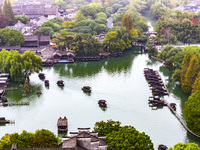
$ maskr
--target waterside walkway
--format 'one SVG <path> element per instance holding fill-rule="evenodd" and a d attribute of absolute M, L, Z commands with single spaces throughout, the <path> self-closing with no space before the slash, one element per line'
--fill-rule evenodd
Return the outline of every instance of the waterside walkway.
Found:
<path fill-rule="evenodd" d="M 164 99 L 165 103 L 167 103 L 168 108 L 170 109 L 177 118 L 185 128 L 186 130 L 195 136 L 199 138 L 200 138 L 200 136 L 192 132 L 187 126 L 185 122 L 179 114 L 172 108 L 168 102 Z"/>
<path fill-rule="evenodd" d="M 168 107 L 173 113 L 185 128 L 186 130 L 195 136 L 199 138 L 200 138 L 200 136 L 192 132 L 187 126 L 185 122 L 182 118 L 170 105 L 167 101 L 167 99 L 166 101 L 163 97 L 163 99 L 167 105 Z M 168 93 L 169 93 L 169 92 L 164 82 L 163 81 L 164 86 Z M 159 74 L 157 70 L 156 72 L 160 77 L 161 78 L 160 74 Z"/>

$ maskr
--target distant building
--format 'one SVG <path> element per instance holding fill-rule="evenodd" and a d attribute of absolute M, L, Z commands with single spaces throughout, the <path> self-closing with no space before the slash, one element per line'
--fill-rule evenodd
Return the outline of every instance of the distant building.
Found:
<path fill-rule="evenodd" d="M 38 47 L 43 48 L 47 46 L 48 45 L 50 45 L 50 38 L 49 36 L 45 36 L 31 35 L 26 35 L 28 36 L 24 36 L 24 44 L 22 44 L 22 47 Z"/>
<path fill-rule="evenodd" d="M 43 16 L 48 19 L 53 19 L 51 18 L 58 17 L 59 15 L 58 11 L 58 7 L 57 5 L 53 5 L 47 4 L 49 5 L 43 4 L 17 4 L 12 7 L 12 8 L 14 12 L 15 15 L 22 15 L 24 14 L 28 16 L 30 20 L 33 19 L 39 19 L 39 17 Z"/>
<path fill-rule="evenodd" d="M 60 16 L 65 20 L 69 19 L 73 19 L 76 13 L 76 9 L 67 9 L 69 10 L 60 11 Z"/>

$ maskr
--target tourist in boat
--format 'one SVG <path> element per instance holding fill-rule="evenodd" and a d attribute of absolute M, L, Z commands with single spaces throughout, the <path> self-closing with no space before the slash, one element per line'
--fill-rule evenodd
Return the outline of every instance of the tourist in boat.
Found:
<path fill-rule="evenodd" d="M 98 104 L 103 107 L 107 107 L 106 100 L 100 100 L 99 99 Z"/>
<path fill-rule="evenodd" d="M 58 80 L 57 83 L 57 85 L 62 86 L 64 86 L 64 81 L 62 80 Z"/>
<path fill-rule="evenodd" d="M 45 86 L 49 86 L 49 80 L 45 80 Z"/>
<path fill-rule="evenodd" d="M 45 79 L 45 74 L 43 73 L 39 73 L 38 77 L 41 79 Z"/>
<path fill-rule="evenodd" d="M 86 92 L 91 92 L 91 90 L 92 90 L 90 86 L 85 86 L 81 89 Z"/>

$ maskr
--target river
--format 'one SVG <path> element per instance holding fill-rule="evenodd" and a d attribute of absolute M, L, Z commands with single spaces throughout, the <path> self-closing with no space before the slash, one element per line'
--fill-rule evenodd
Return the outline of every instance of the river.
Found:
<path fill-rule="evenodd" d="M 96 62 L 78 62 L 71 64 L 58 64 L 51 67 L 44 67 L 42 72 L 46 73 L 46 77 L 50 82 L 50 87 L 46 88 L 44 85 L 44 81 L 39 79 L 37 73 L 30 76 L 31 84 L 35 86 L 32 93 L 25 97 L 22 97 L 21 88 L 13 91 L 6 91 L 6 96 L 9 101 L 29 101 L 31 105 L 25 106 L 0 107 L 0 115 L 12 120 L 15 120 L 15 124 L 7 124 L 0 127 L 0 138 L 7 133 L 22 132 L 23 129 L 33 133 L 35 130 L 44 128 L 50 130 L 59 136 L 63 136 L 57 133 L 57 118 L 66 116 L 69 121 L 69 125 L 68 132 L 77 131 L 77 127 L 90 127 L 92 132 L 94 125 L 97 121 L 112 119 L 112 120 L 119 121 L 124 125 L 131 125 L 141 132 L 144 132 L 150 136 L 155 148 L 160 144 L 164 144 L 170 147 L 179 142 L 194 142 L 200 145 L 199 139 L 188 133 L 182 125 L 166 106 L 155 110 L 148 106 L 148 97 L 152 95 L 146 80 L 143 74 L 143 69 L 147 67 L 152 68 L 159 71 L 170 92 L 170 95 L 164 98 L 169 102 L 173 102 L 177 104 L 177 112 L 183 117 L 183 110 L 188 97 L 181 89 L 180 85 L 173 82 L 172 81 L 171 73 L 163 67 L 161 63 L 150 59 L 147 54 L 134 54 L 134 50 L 125 51 L 123 57 L 115 58 L 109 58 Z M 99 99 L 106 99 L 108 106 L 106 110 L 102 110 L 97 103 Z M 80 88 L 86 85 L 92 86 L 92 94 L 85 94 Z M 61 79 L 65 81 L 65 87 L 61 88 L 57 86 L 56 82 Z M 40 95 L 34 94 L 37 86 L 41 87 L 42 94 Z M 17 85 L 11 84 L 9 86 L 15 86 Z"/>
<path fill-rule="evenodd" d="M 164 96 L 170 102 L 175 102 L 177 105 L 177 112 L 182 115 L 182 110 L 184 107 L 184 103 L 187 99 L 187 96 L 181 91 L 180 86 L 173 83 L 168 71 L 164 68 L 160 62 L 156 62 L 149 59 L 147 54 L 133 54 L 133 51 L 126 51 L 123 57 L 117 58 L 111 58 L 97 62 L 79 62 L 72 64 L 58 64 L 51 67 L 43 68 L 43 71 L 46 75 L 46 79 L 50 79 L 50 87 L 46 88 L 43 81 L 38 78 L 38 74 L 31 75 L 31 82 L 33 85 L 40 86 L 43 94 L 39 96 L 35 94 L 31 94 L 26 97 L 22 97 L 20 90 L 10 91 L 5 92 L 9 101 L 30 101 L 30 106 L 23 106 L 1 107 L 0 114 L 8 119 L 14 119 L 16 124 L 8 124 L 0 127 L 0 138 L 6 133 L 21 132 L 23 129 L 33 133 L 35 130 L 45 128 L 57 134 L 57 128 L 56 124 L 59 117 L 67 116 L 69 123 L 69 127 L 68 131 L 77 131 L 77 127 L 89 127 L 92 129 L 96 121 L 111 119 L 122 122 L 122 125 L 131 125 L 141 132 L 144 132 L 150 136 L 155 147 L 159 144 L 165 144 L 168 146 L 172 146 L 179 142 L 194 142 L 198 143 L 198 139 L 196 139 L 192 136 L 187 134 L 187 132 L 181 124 L 166 106 L 165 107 L 154 110 L 148 105 L 148 97 L 152 95 L 150 90 L 143 74 L 143 69 L 146 67 L 152 68 L 159 71 L 162 77 L 170 91 L 170 96 Z M 106 110 L 102 110 L 97 103 L 98 99 L 103 99 L 107 100 L 108 106 Z M 90 85 L 92 88 L 91 96 L 85 93 L 80 88 L 85 85 Z M 65 80 L 65 87 L 61 88 L 57 86 L 56 81 L 60 79 Z"/>

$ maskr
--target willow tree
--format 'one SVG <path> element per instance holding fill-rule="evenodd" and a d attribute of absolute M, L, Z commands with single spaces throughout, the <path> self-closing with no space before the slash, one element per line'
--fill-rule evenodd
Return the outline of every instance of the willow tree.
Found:
<path fill-rule="evenodd" d="M 42 70 L 42 61 L 40 57 L 35 55 L 33 52 L 27 51 L 21 56 L 18 51 L 14 50 L 8 51 L 4 49 L 0 53 L 0 69 L 1 71 L 10 73 L 11 78 L 16 81 L 22 78 L 23 76 L 23 72 L 25 73 L 26 77 L 29 77 L 30 74 L 34 72 L 40 72 L 38 71 Z"/>
<path fill-rule="evenodd" d="M 194 51 L 190 53 L 187 53 L 183 61 L 183 63 L 181 75 L 181 84 L 183 91 L 187 93 L 191 93 L 192 88 L 192 84 L 193 85 L 200 70 L 200 55 L 195 51 Z"/>
<path fill-rule="evenodd" d="M 7 18 L 9 22 L 9 25 L 14 25 L 15 23 L 15 18 L 14 13 L 11 6 L 10 0 L 4 0 L 3 7 L 2 5 L 3 11 L 2 10 L 3 13 Z"/>
<path fill-rule="evenodd" d="M 42 70 L 42 61 L 41 57 L 37 56 L 35 56 L 34 52 L 29 51 L 25 51 L 23 55 L 22 56 L 22 60 L 23 64 L 24 72 L 25 77 L 29 78 L 29 75 L 33 73 L 33 72 L 37 72 L 37 73 Z"/>
<path fill-rule="evenodd" d="M 22 62 L 21 56 L 18 51 L 15 50 L 7 51 L 5 49 L 0 52 L 0 64 L 1 68 L 0 68 L 3 72 L 7 72 L 10 73 L 11 78 L 14 80 L 16 80 L 22 76 L 23 65 Z"/>

